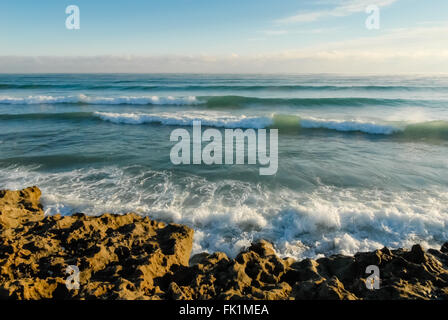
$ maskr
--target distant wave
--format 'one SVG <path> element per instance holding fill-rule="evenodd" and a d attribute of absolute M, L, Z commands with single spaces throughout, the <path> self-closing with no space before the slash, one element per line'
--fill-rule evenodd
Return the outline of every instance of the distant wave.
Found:
<path fill-rule="evenodd" d="M 389 124 L 360 121 L 322 120 L 324 119 L 300 119 L 299 126 L 306 129 L 315 129 L 334 130 L 340 132 L 359 132 L 367 134 L 392 136 L 411 140 L 423 138 L 438 139 L 448 139 L 448 121 L 441 120 L 435 121 L 430 121 L 418 123 L 399 123 Z"/>
<path fill-rule="evenodd" d="M 40 120 L 73 120 L 94 119 L 98 118 L 94 117 L 92 112 L 67 112 L 65 113 L 29 113 L 7 114 L 0 114 L 0 120 Z"/>
<path fill-rule="evenodd" d="M 400 129 L 389 125 L 383 125 L 374 123 L 354 121 L 345 121 L 329 120 L 307 119 L 303 119 L 300 121 L 300 125 L 302 128 L 313 129 L 325 129 L 334 130 L 342 132 L 354 132 L 356 131 L 371 134 L 376 134 L 389 135 L 401 131 Z"/>
<path fill-rule="evenodd" d="M 118 124 L 134 124 L 159 123 L 165 125 L 191 126 L 194 120 L 199 120 L 205 126 L 233 128 L 254 128 L 254 129 L 271 127 L 272 128 L 289 128 L 294 127 L 306 129 L 325 129 L 346 132 L 352 132 L 356 131 L 371 134 L 378 134 L 389 135 L 403 130 L 389 125 L 384 125 L 366 122 L 355 121 L 328 120 L 308 118 L 301 118 L 297 116 L 289 115 L 276 115 L 261 117 L 204 115 L 203 116 L 182 114 L 178 115 L 169 114 L 165 115 L 140 114 L 136 113 L 115 113 L 95 112 L 94 115 L 98 116 L 100 119 Z"/>
<path fill-rule="evenodd" d="M 309 85 L 305 84 L 295 85 L 294 84 L 276 85 L 265 84 L 261 85 L 242 85 L 230 84 L 224 85 L 220 84 L 208 85 L 210 84 L 199 85 L 201 84 L 190 85 L 186 84 L 182 85 L 167 85 L 159 84 L 155 85 L 141 84 L 131 81 L 127 82 L 119 82 L 100 84 L 66 83 L 41 83 L 37 84 L 33 83 L 0 83 L 0 90 L 17 89 L 66 89 L 89 90 L 121 90 L 126 91 L 130 90 L 141 91 L 149 91 L 153 90 L 164 91 L 187 91 L 192 90 L 211 91 L 215 90 L 226 91 L 257 91 L 261 90 L 274 91 L 370 91 L 446 91 L 448 88 L 441 86 L 409 86 L 365 85 Z"/>
<path fill-rule="evenodd" d="M 339 98 L 262 98 L 238 96 L 209 96 L 207 97 L 199 97 L 206 101 L 208 107 L 213 108 L 227 108 L 225 107 L 234 108 L 255 105 L 259 105 L 276 106 L 280 105 L 314 107 L 325 106 L 364 106 L 373 105 L 384 106 L 401 105 L 405 103 L 412 104 L 416 103 L 416 100 L 392 99 L 364 98 L 355 98 L 351 97 Z"/>
<path fill-rule="evenodd" d="M 380 91 L 429 91 L 427 90 L 434 91 L 442 90 L 444 91 L 448 89 L 447 87 L 439 87 L 407 86 L 387 86 L 371 85 L 367 86 L 361 85 L 358 86 L 354 85 L 343 86 L 345 85 L 195 85 L 173 86 L 152 86 L 139 85 L 135 86 L 123 87 L 122 90 L 149 90 L 153 89 L 162 90 L 202 90 L 240 91 L 305 91 Z"/>
<path fill-rule="evenodd" d="M 442 120 L 423 122 L 419 123 L 389 122 L 378 123 L 360 120 L 321 119 L 321 118 L 302 117 L 295 115 L 275 114 L 264 116 L 250 116 L 203 112 L 161 113 L 124 113 L 102 112 L 72 112 L 70 113 L 36 113 L 14 114 L 0 114 L 0 121 L 15 120 L 56 120 L 79 121 L 87 120 L 98 121 L 105 121 L 117 124 L 135 125 L 156 124 L 170 126 L 191 126 L 194 120 L 200 121 L 203 126 L 222 128 L 241 128 L 246 129 L 277 128 L 281 130 L 295 130 L 302 133 L 306 131 L 317 130 L 333 131 L 345 133 L 362 133 L 372 135 L 391 136 L 412 139 L 426 138 L 443 139 L 448 139 L 448 121 Z"/>
<path fill-rule="evenodd" d="M 224 128 L 264 128 L 270 126 L 273 120 L 269 117 L 257 117 L 235 116 L 230 116 L 224 115 L 220 116 L 212 115 L 209 116 L 205 114 L 200 115 L 196 114 L 183 114 L 179 115 L 169 114 L 147 114 L 125 113 L 114 113 L 96 112 L 93 114 L 103 120 L 118 124 L 136 124 L 157 123 L 165 125 L 180 126 L 190 126 L 196 120 L 201 121 L 202 125 L 206 126 Z"/>
<path fill-rule="evenodd" d="M 0 104 L 7 104 L 12 105 L 23 104 L 27 105 L 42 104 L 84 104 L 107 105 L 120 105 L 124 104 L 139 105 L 191 105 L 203 103 L 193 96 L 185 97 L 174 97 L 170 96 L 166 97 L 150 96 L 131 96 L 109 97 L 92 97 L 82 94 L 78 95 L 58 96 L 41 95 L 37 96 L 20 97 L 0 96 Z"/>
<path fill-rule="evenodd" d="M 270 128 L 289 129 L 294 128 L 298 130 L 317 130 L 315 129 L 343 132 L 359 132 L 374 135 L 383 135 L 388 136 L 393 135 L 411 138 L 421 138 L 428 137 L 444 139 L 448 138 L 448 121 L 432 121 L 412 124 L 378 123 L 356 120 L 350 120 L 352 121 L 331 119 L 303 118 L 293 115 L 277 115 L 257 117 L 239 116 L 226 116 L 206 115 L 200 116 L 192 114 L 173 115 L 169 114 L 160 115 L 131 113 L 117 113 L 95 112 L 94 115 L 105 121 L 107 121 L 117 124 L 143 124 L 156 123 L 164 125 L 181 126 L 190 126 L 194 120 L 200 120 L 203 126 L 207 126 L 225 128 Z"/>
<path fill-rule="evenodd" d="M 83 104 L 108 105 L 203 105 L 209 108 L 214 108 L 218 109 L 250 107 L 252 105 L 279 106 L 285 105 L 290 106 L 316 107 L 323 106 L 381 106 L 416 105 L 421 106 L 429 103 L 433 104 L 437 101 L 429 100 L 401 99 L 365 98 L 352 97 L 334 98 L 263 98 L 239 96 L 194 96 L 180 97 L 168 96 L 164 97 L 154 96 L 122 96 L 114 97 L 88 96 L 84 94 L 61 96 L 41 95 L 24 97 L 4 96 L 0 96 L 0 104 L 13 105 L 24 104 L 24 105 L 47 104 Z"/>
<path fill-rule="evenodd" d="M 63 85 L 49 84 L 23 84 L 5 83 L 0 83 L 0 90 L 5 89 L 40 89 L 57 88 L 61 88 L 65 87 Z"/>

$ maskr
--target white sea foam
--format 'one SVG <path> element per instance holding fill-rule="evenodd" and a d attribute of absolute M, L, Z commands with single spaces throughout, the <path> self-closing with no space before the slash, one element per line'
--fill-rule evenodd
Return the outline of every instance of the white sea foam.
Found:
<path fill-rule="evenodd" d="M 377 249 L 385 245 L 393 248 L 406 247 L 418 242 L 429 247 L 437 247 L 448 238 L 448 192 L 444 190 L 393 192 L 319 186 L 312 192 L 301 192 L 283 188 L 275 190 L 265 186 L 232 179 L 216 181 L 211 181 L 192 175 L 180 177 L 169 171 L 153 171 L 139 167 L 124 168 L 110 167 L 99 169 L 83 169 L 60 173 L 45 173 L 23 168 L 0 168 L 0 181 L 4 181 L 2 187 L 17 189 L 32 185 L 39 185 L 43 192 L 43 203 L 47 215 L 58 213 L 69 214 L 80 212 L 95 215 L 105 212 L 123 213 L 132 211 L 161 220 L 186 224 L 195 229 L 194 252 L 209 251 L 223 251 L 233 256 L 256 239 L 264 238 L 273 242 L 279 254 L 298 258 L 315 257 L 336 253 L 351 254 L 360 251 Z"/>
<path fill-rule="evenodd" d="M 130 96 L 108 97 L 89 96 L 82 94 L 77 95 L 58 96 L 44 95 L 40 95 L 24 97 L 0 96 L 0 104 L 24 104 L 28 105 L 39 104 L 57 104 L 72 103 L 70 104 L 78 103 L 91 104 L 114 105 L 126 104 L 135 105 L 196 105 L 204 102 L 198 100 L 195 96 L 181 97 L 175 97 L 169 96 L 165 97 L 151 96 Z"/>
<path fill-rule="evenodd" d="M 159 123 L 165 125 L 190 126 L 194 120 L 199 120 L 206 126 L 233 128 L 252 128 L 257 129 L 272 126 L 282 127 L 282 123 L 275 120 L 277 116 L 275 114 L 266 116 L 258 116 L 232 115 L 227 113 L 190 111 L 188 112 L 164 113 L 156 113 L 152 114 L 144 113 L 123 113 L 95 112 L 94 114 L 103 120 L 112 122 L 118 124 L 136 124 Z M 309 129 L 325 129 L 343 132 L 361 132 L 371 134 L 390 135 L 397 132 L 403 131 L 405 129 L 396 126 L 385 124 L 381 124 L 359 120 L 353 120 L 349 121 L 345 120 L 324 119 L 312 118 L 300 118 L 296 116 L 288 116 L 297 121 L 297 126 Z"/>
<path fill-rule="evenodd" d="M 342 132 L 361 132 L 371 134 L 389 135 L 398 132 L 402 131 L 403 129 L 390 125 L 382 124 L 357 120 L 345 121 L 347 120 L 330 120 L 310 118 L 308 119 L 300 119 L 300 126 L 303 128 L 316 129 L 320 128 L 334 130 Z"/>
<path fill-rule="evenodd" d="M 226 113 L 210 112 L 196 112 L 193 111 L 189 112 L 163 113 L 150 114 L 136 113 L 120 113 L 98 112 L 93 113 L 100 119 L 118 124 L 134 124 L 159 123 L 164 125 L 181 126 L 188 126 L 192 125 L 193 121 L 201 121 L 202 126 L 207 126 L 229 128 L 264 128 L 272 124 L 272 118 L 266 117 L 234 116 Z"/>

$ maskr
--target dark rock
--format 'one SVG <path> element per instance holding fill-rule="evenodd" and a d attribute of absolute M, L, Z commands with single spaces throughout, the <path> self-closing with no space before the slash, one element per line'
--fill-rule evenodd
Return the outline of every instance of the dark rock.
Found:
<path fill-rule="evenodd" d="M 440 250 L 440 251 L 444 253 L 448 253 L 448 242 L 445 242 L 442 246 Z"/>

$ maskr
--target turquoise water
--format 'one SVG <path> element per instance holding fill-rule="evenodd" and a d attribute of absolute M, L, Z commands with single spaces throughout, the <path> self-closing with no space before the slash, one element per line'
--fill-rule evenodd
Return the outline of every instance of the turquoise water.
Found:
<path fill-rule="evenodd" d="M 84 212 L 88 214 L 136 212 L 159 220 L 187 224 L 195 229 L 195 251 L 224 251 L 233 255 L 255 239 L 264 238 L 273 242 L 280 254 L 298 257 L 312 257 L 334 253 L 350 254 L 383 246 L 398 247 L 420 242 L 428 246 L 437 246 L 448 239 L 448 76 L 371 76 L 367 77 L 324 75 L 276 76 L 270 75 L 0 75 L 0 188 L 21 188 L 37 184 L 43 191 L 43 203 L 47 214 Z M 205 125 L 223 130 L 227 128 L 279 128 L 279 166 L 276 176 L 259 176 L 259 165 L 173 165 L 170 161 L 170 133 L 177 128 L 191 129 L 192 120 L 201 120 Z"/>

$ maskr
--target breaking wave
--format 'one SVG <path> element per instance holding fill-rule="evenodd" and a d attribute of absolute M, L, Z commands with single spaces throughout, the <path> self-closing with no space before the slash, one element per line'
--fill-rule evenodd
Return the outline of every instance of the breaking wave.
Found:
<path fill-rule="evenodd" d="M 117 124 L 141 124 L 156 123 L 164 125 L 181 126 L 188 126 L 192 125 L 193 121 L 201 121 L 201 124 L 205 126 L 231 128 L 249 128 L 258 129 L 262 128 L 295 129 L 299 130 L 308 129 L 317 129 L 344 132 L 358 132 L 375 135 L 393 135 L 418 138 L 430 137 L 435 138 L 448 138 L 448 121 L 433 121 L 409 124 L 410 123 L 379 123 L 357 120 L 342 120 L 310 118 L 302 118 L 298 116 L 290 115 L 276 115 L 255 117 L 245 116 L 237 116 L 209 114 L 198 114 L 193 112 L 182 114 L 150 114 L 128 113 L 117 113 L 95 112 L 94 115 L 105 121 L 107 121 Z"/>
<path fill-rule="evenodd" d="M 351 254 L 380 248 L 385 245 L 391 247 L 408 247 L 417 241 L 427 246 L 440 246 L 447 238 L 448 214 L 447 210 L 448 192 L 441 190 L 404 192 L 392 192 L 377 190 L 320 186 L 313 192 L 302 192 L 284 188 L 276 190 L 267 185 L 249 183 L 235 179 L 223 179 L 212 181 L 194 175 L 186 177 L 178 176 L 169 171 L 155 171 L 136 166 L 124 168 L 113 167 L 89 168 L 57 173 L 46 173 L 30 167 L 0 168 L 0 181 L 4 181 L 1 188 L 20 189 L 24 186 L 38 185 L 44 191 L 42 200 L 47 216 L 58 213 L 69 215 L 78 212 L 94 215 L 110 212 L 117 213 L 133 212 L 159 220 L 185 224 L 195 228 L 194 253 L 222 251 L 234 256 L 254 240 L 262 238 L 272 241 L 280 254 L 297 258 L 314 257 L 336 253 Z M 198 196 L 194 190 L 201 190 Z"/>
<path fill-rule="evenodd" d="M 155 124 L 169 126 L 191 126 L 194 121 L 201 121 L 202 126 L 221 128 L 236 128 L 249 129 L 276 128 L 281 130 L 304 132 L 308 130 L 316 130 L 333 131 L 345 133 L 362 133 L 372 135 L 399 137 L 410 139 L 430 138 L 441 139 L 448 139 L 448 121 L 442 120 L 413 123 L 395 121 L 391 122 L 376 122 L 361 120 L 347 120 L 304 117 L 293 115 L 277 114 L 258 116 L 235 115 L 219 112 L 184 111 L 173 113 L 164 112 L 154 113 L 77 112 L 65 113 L 35 113 L 13 114 L 0 114 L 0 121 L 15 120 L 56 120 L 79 121 L 87 120 L 96 121 L 104 121 L 116 124 L 134 125 Z"/>
<path fill-rule="evenodd" d="M 103 90 L 140 91 L 149 91 L 153 90 L 164 91 L 186 91 L 190 90 L 213 91 L 282 91 L 286 92 L 293 91 L 356 91 L 406 91 L 410 92 L 419 91 L 446 91 L 448 87 L 444 86 L 428 86 L 382 85 L 351 85 L 301 84 L 259 84 L 255 85 L 247 84 L 179 84 L 175 85 L 171 84 L 149 84 L 144 82 L 132 81 L 115 81 L 117 82 L 99 83 L 31 83 L 33 82 L 18 83 L 8 82 L 0 83 L 0 90 L 17 89 L 26 89 L 30 90 L 37 89 L 62 89 L 85 90 Z"/>
<path fill-rule="evenodd" d="M 22 97 L 0 96 L 0 104 L 14 104 L 18 105 L 23 104 L 27 105 L 40 104 L 82 104 L 105 105 L 121 105 L 125 104 L 136 105 L 194 105 L 203 103 L 193 96 L 183 97 L 174 97 L 170 96 L 166 97 L 150 96 L 131 96 L 109 97 L 97 97 L 87 96 L 83 94 L 78 95 L 56 96 L 45 95 Z"/>
<path fill-rule="evenodd" d="M 167 114 L 161 113 L 157 114 L 119 113 L 114 113 L 96 112 L 93 114 L 103 120 L 118 124 L 138 124 L 157 123 L 165 125 L 180 126 L 189 126 L 193 124 L 193 121 L 201 121 L 201 125 L 222 128 L 255 128 L 253 129 L 266 128 L 272 124 L 272 119 L 269 117 L 253 117 L 243 116 L 221 115 L 216 115 L 203 113 L 199 113 Z"/>
<path fill-rule="evenodd" d="M 111 105 L 203 105 L 209 108 L 233 109 L 260 105 L 265 106 L 319 107 L 332 106 L 351 107 L 372 106 L 421 106 L 431 104 L 443 103 L 447 104 L 445 100 L 394 99 L 355 97 L 308 98 L 267 98 L 236 96 L 190 96 L 182 97 L 168 96 L 164 97 L 156 96 L 96 96 L 81 94 L 76 95 L 57 96 L 47 95 L 39 95 L 23 97 L 9 96 L 0 96 L 0 104 L 11 105 L 63 104 Z"/>

